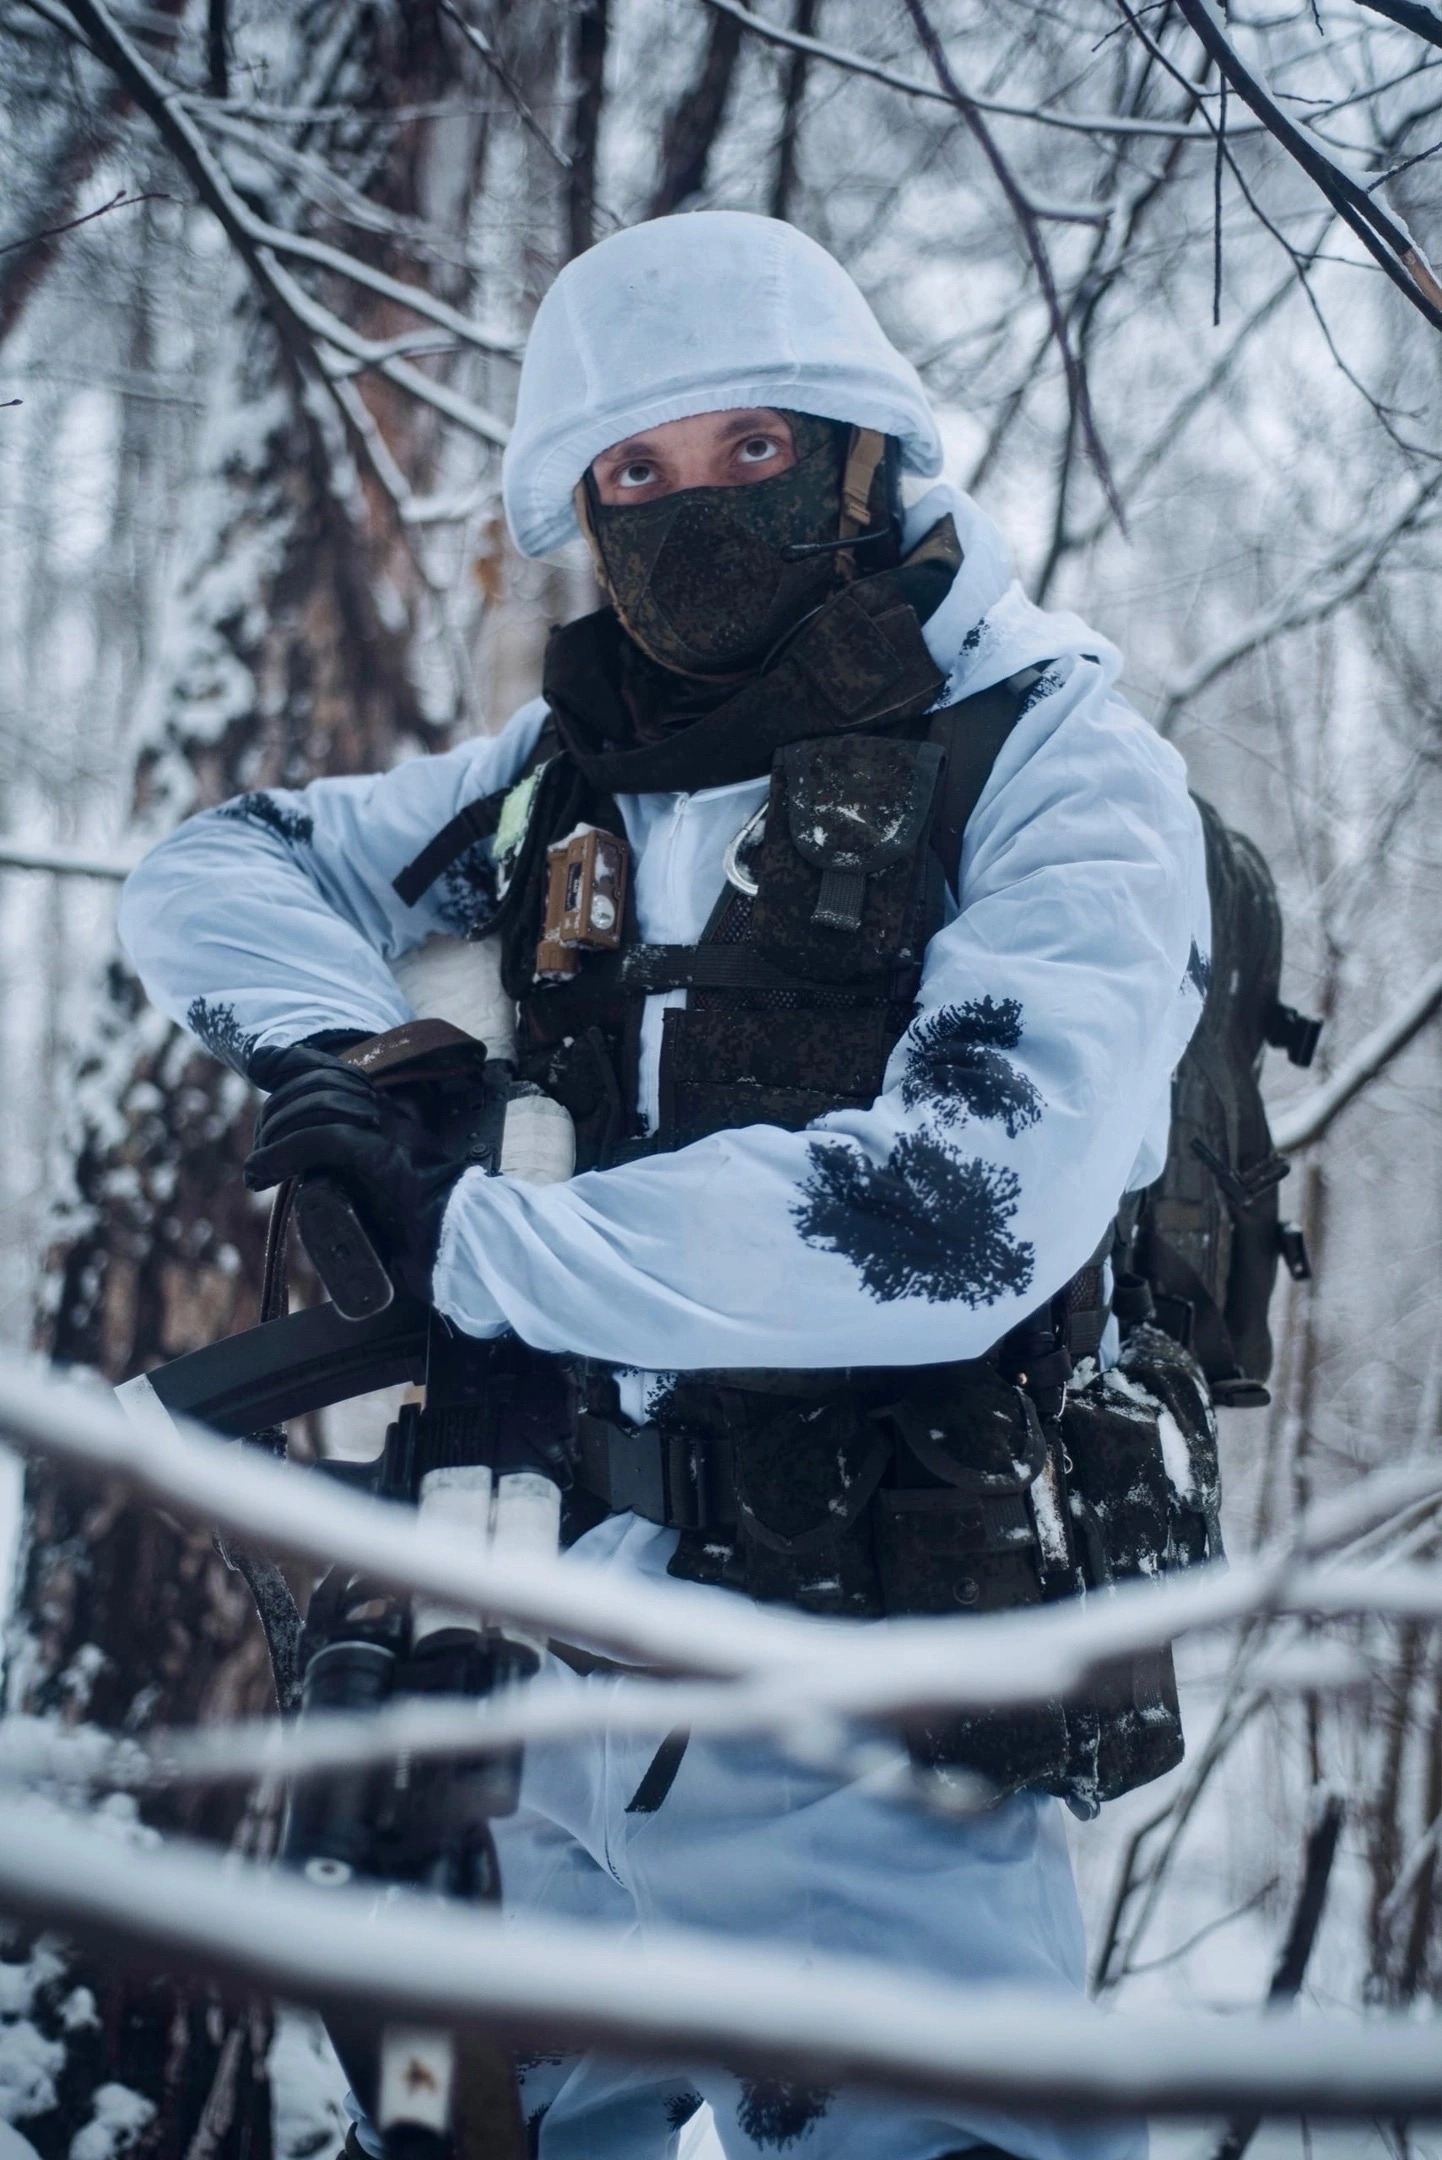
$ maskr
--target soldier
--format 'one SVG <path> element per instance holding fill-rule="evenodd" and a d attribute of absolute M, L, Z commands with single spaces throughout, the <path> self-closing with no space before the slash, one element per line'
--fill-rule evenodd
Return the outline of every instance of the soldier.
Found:
<path fill-rule="evenodd" d="M 1170 1077 L 1201 1012 L 1210 932 L 1201 834 L 1180 761 L 1116 695 L 1120 654 L 1076 617 L 1029 604 L 989 520 L 937 474 L 942 444 L 920 383 L 836 261 L 785 223 L 724 211 L 659 220 L 613 236 L 563 270 L 535 317 L 503 479 L 515 543 L 536 557 L 584 534 L 607 605 L 551 634 L 542 692 L 497 733 L 374 776 L 252 794 L 186 822 L 132 876 L 121 913 L 124 943 L 154 1001 L 270 1093 L 248 1173 L 257 1186 L 323 1168 L 347 1183 L 405 1282 L 469 1337 L 516 1342 L 569 1380 L 567 1538 L 595 1565 L 689 1581 L 691 1598 L 758 1597 L 851 1617 L 1034 1604 L 1072 1567 L 1056 1432 L 1071 1361 L 1115 1353 L 1106 1307 L 1112 1221 L 1166 1159 Z M 610 1737 L 528 1755 L 521 1812 L 497 1826 L 507 1898 L 516 1906 L 640 1927 L 677 1923 L 802 1950 L 865 1956 L 965 1984 L 1081 1988 L 1084 1945 L 1056 1793 L 1083 1810 L 1152 1768 L 1106 1771 L 1106 1729 L 1053 1709 L 911 1734 L 929 1776 L 981 1769 L 995 1804 L 963 1818 L 900 1804 L 894 1781 L 799 1764 L 769 1745 Z M 544 2160 L 660 2155 L 704 2095 L 728 2156 L 797 2149 L 825 2160 L 929 2160 L 992 2143 L 1031 2160 L 1124 2160 L 1143 2134 L 588 2058 L 527 2064 L 522 2088 Z M 455 1158 L 341 1054 L 411 1023 L 409 958 L 439 936 L 462 938 L 493 1003 L 471 1029 L 515 1069 L 515 1130 L 535 1142 L 519 1177 Z M 579 1654 L 574 1687 L 625 1687 Z"/>

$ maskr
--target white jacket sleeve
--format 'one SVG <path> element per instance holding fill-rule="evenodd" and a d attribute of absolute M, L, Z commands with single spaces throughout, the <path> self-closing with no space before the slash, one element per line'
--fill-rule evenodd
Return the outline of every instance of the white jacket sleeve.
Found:
<path fill-rule="evenodd" d="M 546 711 L 539 699 L 522 708 L 499 736 L 470 739 L 448 754 L 416 758 L 380 775 L 320 780 L 300 791 L 258 790 L 189 819 L 149 854 L 126 882 L 118 921 L 121 943 L 153 1002 L 240 1071 L 259 1045 L 285 1045 L 328 1030 L 386 1031 L 412 1017 L 387 963 L 439 931 L 463 934 L 483 920 L 493 899 L 489 853 L 482 845 L 463 855 L 414 908 L 403 904 L 390 882 L 462 808 L 508 785 L 521 770 L 541 730 Z"/>
<path fill-rule="evenodd" d="M 1210 938 L 1201 832 L 1180 759 L 1106 688 L 1096 665 L 1074 659 L 1048 677 L 1012 733 L 965 835 L 958 914 L 930 943 L 917 1016 L 890 1059 L 885 1092 L 868 1111 L 836 1113 L 799 1134 L 761 1125 L 719 1133 L 678 1151 L 543 1188 L 467 1173 L 447 1208 L 434 1284 L 438 1307 L 466 1331 L 486 1336 L 508 1325 L 530 1343 L 648 1369 L 912 1364 L 978 1356 L 1085 1264 L 1155 1137 L 1171 1074 L 1201 1011 Z"/>

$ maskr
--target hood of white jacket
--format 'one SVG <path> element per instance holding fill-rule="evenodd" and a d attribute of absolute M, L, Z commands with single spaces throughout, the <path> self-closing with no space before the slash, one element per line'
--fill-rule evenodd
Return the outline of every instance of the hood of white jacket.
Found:
<path fill-rule="evenodd" d="M 503 495 L 512 535 L 523 555 L 539 556 L 577 535 L 572 490 L 597 454 L 641 429 L 702 412 L 756 406 L 787 408 L 871 428 L 899 438 L 904 468 L 926 478 L 940 471 L 942 444 L 916 369 L 892 346 L 854 280 L 828 252 L 790 224 L 744 212 L 714 211 L 660 218 L 615 234 L 568 264 L 547 292 L 534 319 L 521 373 L 514 428 L 503 462 Z"/>

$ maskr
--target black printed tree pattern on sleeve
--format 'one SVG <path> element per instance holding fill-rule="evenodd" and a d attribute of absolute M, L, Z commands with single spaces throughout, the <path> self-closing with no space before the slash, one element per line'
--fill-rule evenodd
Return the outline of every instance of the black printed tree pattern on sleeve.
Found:
<path fill-rule="evenodd" d="M 977 1307 L 1030 1287 L 1035 1249 L 1010 1233 L 1021 1191 L 1018 1175 L 1008 1167 L 964 1156 L 926 1127 L 899 1139 L 879 1168 L 850 1143 L 817 1141 L 809 1148 L 810 1168 L 793 1216 L 804 1241 L 850 1259 L 870 1294 L 882 1302 L 915 1295 Z M 1029 1076 L 1006 1055 L 1022 1041 L 1022 1008 L 1017 1000 L 986 997 L 943 1007 L 917 1021 L 905 1039 L 905 1062 L 898 1091 L 907 1110 L 927 1112 L 934 1127 L 950 1130 L 976 1119 L 999 1124 L 1011 1139 L 1042 1118 L 1042 1098 Z"/>
<path fill-rule="evenodd" d="M 240 1026 L 233 1006 L 227 1002 L 196 997 L 186 1011 L 186 1026 L 212 1055 L 243 1076 L 246 1072 L 258 1038 L 254 1033 L 248 1033 Z"/>
<path fill-rule="evenodd" d="M 825 2114 L 834 2095 L 830 2088 L 773 2078 L 757 2079 L 742 2078 L 737 2117 L 738 2128 L 759 2148 L 781 2151 L 799 2142 Z"/>
<path fill-rule="evenodd" d="M 1028 1288 L 1033 1274 L 1034 1248 L 1009 1234 L 1021 1187 L 1013 1170 L 975 1158 L 968 1160 L 925 1133 L 903 1135 L 880 1168 L 873 1164 L 853 1145 L 842 1141 L 813 1142 L 809 1150 L 811 1168 L 794 1215 L 803 1240 L 851 1260 L 870 1294 L 883 1302 L 914 1295 L 976 1307 Z"/>
<path fill-rule="evenodd" d="M 218 808 L 214 813 L 215 817 L 238 822 L 248 822 L 267 829 L 290 845 L 311 845 L 314 833 L 314 820 L 308 813 L 289 807 L 265 791 L 257 790 L 240 796 Z"/>
<path fill-rule="evenodd" d="M 995 1002 L 988 997 L 944 1007 L 918 1021 L 911 1029 L 900 1093 L 906 1109 L 924 1108 L 944 1127 L 955 1127 L 970 1115 L 1001 1122 L 1010 1138 L 1039 1121 L 1042 1101 L 1032 1080 L 1003 1054 L 1021 1043 L 1021 1007 L 1014 998 Z"/>

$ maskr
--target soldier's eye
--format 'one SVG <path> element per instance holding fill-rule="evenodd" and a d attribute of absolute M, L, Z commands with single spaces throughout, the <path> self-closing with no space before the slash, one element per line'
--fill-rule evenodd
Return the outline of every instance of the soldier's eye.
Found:
<path fill-rule="evenodd" d="M 649 484 L 656 476 L 655 467 L 645 460 L 634 460 L 622 467 L 616 477 L 616 484 L 625 488 L 640 488 Z"/>
<path fill-rule="evenodd" d="M 740 446 L 739 453 L 742 463 L 759 463 L 772 459 L 776 454 L 776 445 L 772 440 L 763 436 L 758 436 L 746 440 Z"/>

